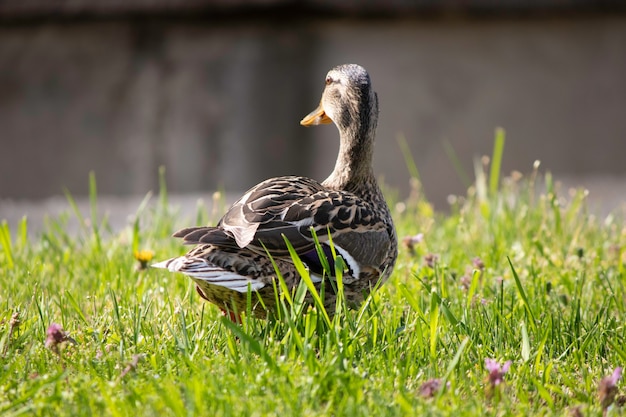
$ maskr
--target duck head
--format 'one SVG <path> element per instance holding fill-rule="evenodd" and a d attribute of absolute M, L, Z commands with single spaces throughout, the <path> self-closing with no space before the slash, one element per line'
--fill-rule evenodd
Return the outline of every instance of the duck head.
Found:
<path fill-rule="evenodd" d="M 376 121 L 378 113 L 377 95 L 372 89 L 370 77 L 364 68 L 355 64 L 346 64 L 335 67 L 328 72 L 325 79 L 325 88 L 319 106 L 300 121 L 303 126 L 310 126 L 334 122 L 341 132 L 351 129 L 355 134 L 367 132 L 357 132 L 365 127 L 363 121 Z"/>

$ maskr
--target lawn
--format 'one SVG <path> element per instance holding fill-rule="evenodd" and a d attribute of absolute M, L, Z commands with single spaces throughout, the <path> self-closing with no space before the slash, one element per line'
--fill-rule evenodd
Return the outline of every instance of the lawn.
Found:
<path fill-rule="evenodd" d="M 626 362 L 626 280 L 624 271 L 626 230 L 619 216 L 599 218 L 587 211 L 585 190 L 559 190 L 549 173 L 543 173 L 537 164 L 528 174 L 500 175 L 503 140 L 497 140 L 491 160 L 476 161 L 475 180 L 466 195 L 452 198 L 447 213 L 435 212 L 420 190 L 419 175 L 409 159 L 412 194 L 401 202 L 387 191 L 402 244 L 394 275 L 358 310 L 342 311 L 329 321 L 321 310 L 300 304 L 305 288 L 281 298 L 281 318 L 264 321 L 246 316 L 240 326 L 225 320 L 218 309 L 202 301 L 187 277 L 144 267 L 136 257 L 163 260 L 187 249 L 169 235 L 180 227 L 217 221 L 199 205 L 196 218 L 178 218 L 163 184 L 158 196 L 141 205 L 126 230 L 110 230 L 104 213 L 98 213 L 95 178 L 91 177 L 92 213 L 80 213 L 68 194 L 68 215 L 49 219 L 44 230 L 32 237 L 26 219 L 11 231 L 5 221 L 0 229 L 0 415 L 109 416 L 197 415 L 208 416 L 278 416 L 535 415 L 625 415 L 622 381 L 607 377 Z M 72 216 L 82 224 L 79 234 L 69 235 L 64 226 Z"/>

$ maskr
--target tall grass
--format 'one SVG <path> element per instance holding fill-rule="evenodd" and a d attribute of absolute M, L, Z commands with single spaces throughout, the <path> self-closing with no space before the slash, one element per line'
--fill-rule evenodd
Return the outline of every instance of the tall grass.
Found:
<path fill-rule="evenodd" d="M 266 321 L 246 316 L 240 326 L 222 318 L 217 308 L 201 301 L 188 278 L 143 268 L 134 255 L 148 249 L 158 260 L 185 251 L 170 235 L 176 228 L 211 221 L 201 206 L 195 220 L 179 219 L 170 207 L 164 181 L 154 204 L 149 195 L 125 230 L 113 232 L 97 209 L 95 177 L 90 177 L 91 211 L 85 218 L 68 192 L 70 214 L 51 219 L 37 238 L 28 239 L 26 218 L 12 231 L 5 221 L 0 226 L 0 414 L 7 415 L 306 415 L 569 415 L 574 412 L 595 416 L 603 412 L 596 391 L 599 380 L 626 362 L 626 299 L 623 250 L 626 238 L 622 221 L 615 215 L 600 220 L 586 210 L 586 193 L 580 189 L 564 199 L 549 174 L 542 175 L 537 166 L 526 176 L 502 176 L 500 169 L 505 136 L 499 134 L 489 167 L 479 160 L 475 165 L 475 180 L 466 195 L 454 198 L 448 214 L 436 213 L 422 194 L 414 163 L 411 195 L 405 200 L 391 202 L 399 236 L 406 239 L 392 277 L 357 310 L 344 310 L 330 318 L 319 302 L 312 308 L 303 303 L 306 292 L 315 290 L 307 279 L 293 292 L 278 296 L 279 318 Z M 486 358 L 513 362 L 501 385 L 493 385 L 484 364 Z M 46 331 L 52 322 L 59 323 L 76 343 L 64 342 L 54 348 L 45 345 Z M 63 227 L 71 214 L 83 225 L 78 235 L 69 235 Z M 623 409 L 613 404 L 607 413 L 623 416 Z M 431 393 L 423 387 L 427 381 L 437 381 Z"/>

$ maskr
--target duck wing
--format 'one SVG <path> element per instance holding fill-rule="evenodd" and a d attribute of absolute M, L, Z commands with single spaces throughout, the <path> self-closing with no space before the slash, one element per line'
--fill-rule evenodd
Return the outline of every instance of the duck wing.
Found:
<path fill-rule="evenodd" d="M 231 248 L 245 248 L 260 254 L 268 253 L 274 257 L 283 258 L 290 256 L 283 235 L 288 240 L 298 254 L 308 260 L 316 257 L 313 230 L 321 243 L 327 243 L 331 238 L 337 250 L 347 263 L 356 278 L 362 266 L 380 267 L 386 257 L 392 238 L 390 231 L 393 227 L 384 214 L 377 211 L 372 204 L 348 192 L 327 189 L 316 181 L 305 177 L 288 176 L 275 178 L 262 182 L 245 193 L 228 211 L 215 227 L 199 227 L 183 229 L 173 236 L 183 238 L 186 244 L 208 244 Z"/>

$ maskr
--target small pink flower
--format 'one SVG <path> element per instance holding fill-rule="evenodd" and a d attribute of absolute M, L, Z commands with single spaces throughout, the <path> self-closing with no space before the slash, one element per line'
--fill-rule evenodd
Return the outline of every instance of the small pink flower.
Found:
<path fill-rule="evenodd" d="M 420 395 L 425 398 L 431 398 L 435 396 L 442 388 L 442 384 L 440 379 L 436 378 L 433 378 L 423 383 L 420 387 L 419 390 Z M 445 385 L 445 389 L 450 389 L 451 385 L 450 381 L 447 381 Z"/>
<path fill-rule="evenodd" d="M 462 276 L 459 281 L 461 288 L 465 291 L 466 291 L 470 288 L 472 280 L 472 277 L 468 274 L 466 274 Z"/>
<path fill-rule="evenodd" d="M 414 254 L 416 246 L 423 241 L 424 236 L 423 233 L 419 233 L 411 236 L 407 236 L 402 239 L 402 242 L 407 249 L 413 254 Z"/>
<path fill-rule="evenodd" d="M 431 398 L 435 396 L 436 392 L 440 389 L 441 385 L 441 381 L 437 378 L 433 378 L 423 383 L 420 387 L 419 391 L 421 396 L 425 398 Z"/>
<path fill-rule="evenodd" d="M 605 410 L 613 403 L 618 392 L 617 383 L 621 379 L 622 371 L 622 367 L 617 367 L 611 376 L 607 376 L 602 378 L 598 386 L 598 394 L 603 410 Z"/>
<path fill-rule="evenodd" d="M 435 254 L 430 253 L 424 256 L 424 261 L 427 266 L 432 269 L 435 265 L 438 260 L 438 256 Z"/>
<path fill-rule="evenodd" d="M 46 333 L 47 335 L 45 343 L 46 347 L 51 349 L 56 350 L 57 345 L 67 340 L 67 336 L 64 331 L 61 325 L 56 323 L 52 323 L 48 328 Z"/>
<path fill-rule="evenodd" d="M 473 267 L 482 271 L 483 269 L 484 271 L 485 265 L 484 263 L 480 257 L 475 257 L 472 261 Z"/>
<path fill-rule="evenodd" d="M 63 330 L 62 326 L 56 323 L 52 323 L 48 328 L 46 333 L 46 337 L 45 346 L 50 349 L 56 353 L 58 352 L 59 345 L 65 342 L 70 342 L 76 345 L 76 341 L 72 338 L 67 336 L 66 332 Z"/>
<path fill-rule="evenodd" d="M 488 378 L 491 385 L 493 387 L 497 386 L 504 382 L 504 376 L 508 371 L 511 365 L 511 361 L 510 360 L 506 362 L 501 366 L 495 359 L 485 358 L 485 367 L 489 372 L 489 376 Z"/>

